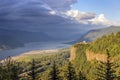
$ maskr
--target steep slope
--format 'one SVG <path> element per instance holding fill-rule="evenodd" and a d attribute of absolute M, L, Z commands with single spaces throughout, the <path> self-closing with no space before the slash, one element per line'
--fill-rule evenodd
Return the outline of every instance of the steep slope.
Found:
<path fill-rule="evenodd" d="M 110 60 L 113 61 L 117 61 L 115 62 L 120 63 L 120 32 L 119 32 L 115 34 L 111 34 L 107 36 L 104 36 L 98 39 L 93 42 L 92 42 L 85 44 L 84 42 L 84 45 L 81 41 L 81 43 L 74 44 L 71 49 L 70 58 L 71 61 L 74 65 L 76 69 L 76 71 L 81 70 L 85 75 L 86 73 L 86 77 L 89 79 L 87 80 L 95 80 L 96 78 L 97 77 L 92 74 L 95 73 L 96 70 L 95 69 L 96 66 L 98 66 L 98 63 L 99 61 L 106 62 L 107 58 L 107 54 L 109 51 L 110 56 Z M 75 51 L 72 51 L 73 50 Z"/>
<path fill-rule="evenodd" d="M 104 35 L 103 37 L 99 38 L 93 42 L 89 43 L 82 43 L 84 42 L 78 43 L 74 45 L 73 46 L 71 49 L 71 57 L 70 59 L 74 60 L 75 58 L 79 56 L 84 53 L 86 55 L 86 59 L 89 61 L 96 59 L 97 60 L 101 61 L 105 61 L 107 52 L 108 49 L 110 56 L 114 57 L 115 56 L 120 55 L 120 32 L 119 32 L 115 34 L 113 34 L 113 33 L 107 36 Z M 84 46 L 86 46 L 86 47 L 84 50 Z M 76 55 L 78 56 L 75 56 Z M 74 56 L 74 59 L 73 58 Z"/>
<path fill-rule="evenodd" d="M 111 26 L 111 27 L 104 28 L 100 29 L 91 30 L 89 31 L 85 34 L 79 39 L 76 41 L 75 42 L 85 41 L 90 42 L 96 40 L 98 38 L 102 37 L 104 35 L 108 35 L 112 33 L 116 33 L 120 31 L 120 27 Z"/>
<path fill-rule="evenodd" d="M 88 51 L 89 50 L 95 53 L 107 54 L 106 51 L 107 50 L 108 50 L 111 56 L 115 56 L 120 54 L 120 32 L 119 32 L 115 34 L 113 34 L 113 33 L 107 36 L 104 36 L 98 39 L 91 43 L 92 44 L 88 47 Z"/>

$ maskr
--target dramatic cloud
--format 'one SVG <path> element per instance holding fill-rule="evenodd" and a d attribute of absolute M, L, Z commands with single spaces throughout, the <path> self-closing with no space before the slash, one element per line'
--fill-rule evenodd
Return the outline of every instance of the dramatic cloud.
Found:
<path fill-rule="evenodd" d="M 86 20 L 91 19 L 95 17 L 95 14 L 93 13 L 85 12 L 81 12 L 78 10 L 69 10 L 71 11 L 67 11 L 66 15 L 74 18 L 77 20 L 83 20 L 88 19 Z"/>
<path fill-rule="evenodd" d="M 85 12 L 81 12 L 78 10 L 70 10 L 68 11 L 64 14 L 72 18 L 73 19 L 77 20 L 79 22 L 86 24 L 88 23 L 88 20 L 90 20 L 94 18 L 95 18 L 95 14 L 93 13 Z"/>
<path fill-rule="evenodd" d="M 74 33 L 76 33 L 77 30 L 81 30 L 81 29 L 78 24 L 72 24 L 72 20 L 71 20 L 67 18 L 62 17 L 62 16 L 57 14 L 57 12 L 63 12 L 67 10 L 69 10 L 71 5 L 77 1 L 75 0 L 56 0 L 58 1 L 52 0 L 4 0 L 0 0 L 0 28 L 13 29 L 23 30 L 32 31 L 37 31 L 41 32 L 41 31 L 49 34 L 50 35 L 61 35 L 61 37 L 68 38 L 67 36 L 69 36 Z M 64 36 L 62 36 L 63 34 L 64 33 Z M 63 32 L 64 30 L 65 32 Z M 79 31 L 78 33 L 80 33 Z"/>
<path fill-rule="evenodd" d="M 58 15 L 57 14 L 58 10 L 60 14 L 61 11 L 65 11 L 70 9 L 72 7 L 69 7 L 77 1 L 75 0 L 56 0 L 58 1 L 52 0 L 3 0 L 5 1 L 1 0 L 0 0 L 1 4 L 0 2 L 0 20 L 5 22 L 6 19 L 6 21 L 9 20 L 15 20 L 19 19 L 19 20 L 23 19 L 23 21 L 25 20 L 29 22 L 29 21 L 33 20 L 33 23 L 35 18 L 36 20 L 34 21 L 38 20 L 43 22 L 41 23 L 44 23 L 44 21 L 47 22 L 52 23 L 59 22 L 59 20 L 61 21 L 61 17 L 64 22 L 63 18 Z M 56 20 L 51 20 L 51 19 L 55 19 Z M 60 19 L 58 19 L 59 16 Z M 57 19 L 58 21 L 56 21 Z M 54 22 L 51 22 L 52 21 Z"/>
<path fill-rule="evenodd" d="M 65 19 L 57 15 L 56 16 L 56 11 L 52 9 L 49 2 L 47 4 L 47 1 L 44 1 L 44 2 L 40 0 L 12 0 L 10 1 L 6 0 L 2 2 L 1 0 L 0 7 L 0 20 L 3 22 L 0 24 L 6 23 L 4 24 L 8 23 L 12 23 L 13 24 L 12 26 L 18 22 L 18 24 L 24 22 L 24 24 L 32 23 L 33 25 L 36 24 L 40 24 L 38 25 L 45 24 L 58 24 L 62 22 L 63 21 L 65 21 Z"/>
<path fill-rule="evenodd" d="M 105 18 L 104 14 L 101 14 L 99 15 L 93 19 L 89 21 L 93 22 L 91 23 L 96 25 L 100 24 L 101 26 L 102 24 L 105 25 L 111 25 L 112 24 L 110 20 L 109 22 L 109 20 Z"/>
<path fill-rule="evenodd" d="M 51 8 L 58 11 L 65 11 L 71 9 L 71 5 L 72 5 L 78 1 L 76 0 L 41 0 L 44 2 L 48 4 L 48 6 L 49 4 Z"/>
<path fill-rule="evenodd" d="M 97 17 L 95 13 L 86 12 L 82 12 L 78 10 L 70 10 L 64 13 L 64 14 L 69 17 L 71 17 L 72 20 L 75 20 L 80 23 L 87 24 L 92 24 L 94 26 L 95 25 L 97 25 L 100 26 L 98 25 L 103 26 L 101 25 L 106 26 L 112 26 L 110 25 L 119 26 L 120 24 L 118 22 L 112 21 L 107 19 L 104 14 L 99 14 Z"/>
<path fill-rule="evenodd" d="M 95 25 L 99 25 L 112 26 L 110 25 L 119 26 L 120 24 L 118 22 L 107 20 L 109 19 L 105 18 L 104 14 L 101 14 L 95 17 L 95 18 L 90 20 L 91 23 Z"/>
<path fill-rule="evenodd" d="M 77 0 L 0 0 L 0 28 L 14 29 L 32 31 L 42 31 L 48 33 L 49 35 L 61 35 L 62 37 L 66 37 L 71 35 L 73 34 L 82 33 L 92 28 L 98 27 L 98 26 L 102 24 L 103 25 L 112 25 L 113 23 L 105 18 L 104 15 L 96 16 L 95 13 L 88 12 L 84 12 L 77 10 L 72 10 L 70 6 L 77 2 Z M 116 24 L 115 22 L 114 24 Z M 60 36 L 56 36 L 58 37 Z M 65 36 L 62 36 L 63 35 Z"/>

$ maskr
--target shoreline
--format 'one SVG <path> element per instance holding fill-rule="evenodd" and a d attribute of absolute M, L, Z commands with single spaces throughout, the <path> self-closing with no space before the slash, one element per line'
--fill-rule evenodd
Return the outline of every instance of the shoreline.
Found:
<path fill-rule="evenodd" d="M 50 54 L 54 53 L 59 52 L 59 49 L 49 49 L 45 50 L 35 50 L 26 52 L 16 56 L 14 56 L 10 57 L 14 60 L 16 60 L 20 58 L 21 57 L 29 56 L 34 55 L 39 55 L 46 54 Z"/>

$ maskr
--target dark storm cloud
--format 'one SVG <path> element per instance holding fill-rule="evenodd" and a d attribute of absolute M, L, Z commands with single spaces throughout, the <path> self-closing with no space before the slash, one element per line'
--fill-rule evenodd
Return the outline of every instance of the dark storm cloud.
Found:
<path fill-rule="evenodd" d="M 78 1 L 76 0 L 41 0 L 43 1 L 52 6 L 50 7 L 56 10 L 64 10 L 62 11 L 68 10 L 72 7 L 70 6 Z"/>
<path fill-rule="evenodd" d="M 49 27 L 54 28 L 54 25 L 62 24 L 63 22 L 66 23 L 70 23 L 71 21 L 62 17 L 57 15 L 53 15 L 49 13 L 50 11 L 59 10 L 65 10 L 70 9 L 70 7 L 74 2 L 75 4 L 76 0 L 56 0 L 58 1 L 52 0 L 3 0 L 5 1 L 1 0 L 0 1 L 0 27 L 9 28 L 20 29 L 24 27 L 24 29 L 34 28 L 38 28 L 42 29 L 44 27 L 49 26 Z"/>
<path fill-rule="evenodd" d="M 0 28 L 13 29 L 23 30 L 32 31 L 40 31 L 48 33 L 50 35 L 56 36 L 56 34 L 58 38 L 59 36 L 57 35 L 61 35 L 63 37 L 69 36 L 74 33 L 77 33 L 84 32 L 84 28 L 86 31 L 90 25 L 77 24 L 77 22 L 75 21 L 73 21 L 68 18 L 66 18 L 54 13 L 54 14 L 49 13 L 51 12 L 58 11 L 65 11 L 70 9 L 72 4 L 73 4 L 78 0 L 0 0 Z"/>

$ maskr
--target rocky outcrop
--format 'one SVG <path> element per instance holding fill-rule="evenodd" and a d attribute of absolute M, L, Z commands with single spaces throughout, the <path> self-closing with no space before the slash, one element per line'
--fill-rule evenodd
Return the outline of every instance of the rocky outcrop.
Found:
<path fill-rule="evenodd" d="M 87 49 L 86 48 L 85 53 L 87 61 L 91 61 L 95 60 L 105 62 L 107 61 L 107 55 L 102 53 L 95 53 Z M 70 59 L 69 60 L 71 61 L 75 59 L 76 58 L 77 50 L 78 48 L 76 46 L 72 46 L 71 48 L 70 55 Z"/>
<path fill-rule="evenodd" d="M 86 57 L 88 61 L 90 61 L 94 60 L 106 62 L 107 58 L 107 55 L 99 53 L 95 53 L 91 51 L 87 50 L 86 51 Z"/>
<path fill-rule="evenodd" d="M 75 59 L 76 57 L 76 49 L 77 51 L 76 47 L 72 46 L 74 47 L 71 47 L 70 55 L 70 59 L 69 60 L 71 61 Z"/>

